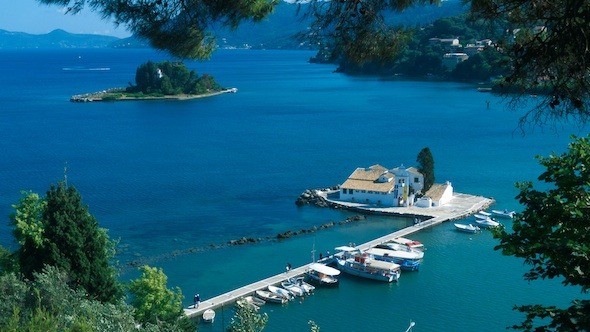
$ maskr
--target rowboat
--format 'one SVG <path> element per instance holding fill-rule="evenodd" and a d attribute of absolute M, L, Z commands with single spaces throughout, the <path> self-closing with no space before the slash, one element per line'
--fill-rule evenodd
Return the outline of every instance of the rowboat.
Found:
<path fill-rule="evenodd" d="M 206 310 L 205 310 L 202 316 L 203 321 L 207 323 L 213 323 L 215 318 L 215 311 L 212 309 L 208 309 Z"/>

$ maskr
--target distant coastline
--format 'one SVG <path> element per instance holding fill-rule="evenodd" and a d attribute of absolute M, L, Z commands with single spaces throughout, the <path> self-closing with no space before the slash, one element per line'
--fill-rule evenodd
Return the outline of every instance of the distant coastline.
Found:
<path fill-rule="evenodd" d="M 122 101 L 145 100 L 188 100 L 209 97 L 227 93 L 236 93 L 238 88 L 229 88 L 195 95 L 191 94 L 161 95 L 140 95 L 127 93 L 124 88 L 115 88 L 98 92 L 76 95 L 70 97 L 70 102 L 84 102 L 107 101 Z"/>

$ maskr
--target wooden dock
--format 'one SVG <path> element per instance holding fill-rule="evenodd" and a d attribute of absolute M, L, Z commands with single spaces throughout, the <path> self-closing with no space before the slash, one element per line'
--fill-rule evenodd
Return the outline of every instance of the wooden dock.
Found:
<path fill-rule="evenodd" d="M 487 208 L 494 203 L 493 199 L 477 196 L 455 193 L 453 198 L 449 203 L 442 207 L 425 208 L 411 207 L 381 208 L 351 203 L 355 206 L 344 206 L 347 208 L 352 208 L 369 213 L 387 214 L 418 218 L 419 221 L 413 225 L 365 243 L 355 246 L 360 249 L 365 250 L 398 237 L 404 237 L 419 231 L 423 229 L 435 226 L 447 221 L 456 220 L 472 215 Z M 200 317 L 205 310 L 210 309 L 214 309 L 232 304 L 238 299 L 252 294 L 257 290 L 261 290 L 266 288 L 270 285 L 276 285 L 289 278 L 300 276 L 306 273 L 311 263 L 299 267 L 293 268 L 288 272 L 281 273 L 220 295 L 200 302 L 199 306 L 195 309 L 192 305 L 184 309 L 184 313 L 189 317 L 193 318 Z"/>

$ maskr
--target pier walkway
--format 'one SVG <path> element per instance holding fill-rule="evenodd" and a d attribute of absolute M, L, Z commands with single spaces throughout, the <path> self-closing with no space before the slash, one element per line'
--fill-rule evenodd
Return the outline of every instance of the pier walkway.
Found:
<path fill-rule="evenodd" d="M 345 208 L 349 208 L 369 213 L 375 213 L 387 215 L 394 215 L 417 218 L 420 222 L 392 233 L 356 246 L 362 250 L 370 248 L 398 237 L 403 237 L 427 228 L 449 221 L 460 219 L 474 214 L 487 208 L 494 203 L 493 199 L 465 194 L 455 193 L 452 200 L 448 203 L 441 207 L 424 208 L 414 207 L 381 208 L 363 204 L 347 203 L 332 201 L 341 205 Z M 210 299 L 203 300 L 196 309 L 192 305 L 184 309 L 185 315 L 192 318 L 200 317 L 205 310 L 214 309 L 231 304 L 242 297 L 251 295 L 257 290 L 265 289 L 270 285 L 276 285 L 287 279 L 305 274 L 311 263 L 303 266 L 293 268 L 288 272 L 284 272 L 217 296 Z"/>

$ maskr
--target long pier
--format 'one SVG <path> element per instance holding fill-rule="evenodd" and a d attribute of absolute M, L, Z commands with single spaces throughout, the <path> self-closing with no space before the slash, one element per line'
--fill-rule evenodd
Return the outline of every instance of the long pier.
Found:
<path fill-rule="evenodd" d="M 415 218 L 419 221 L 410 226 L 357 246 L 360 250 L 364 250 L 399 237 L 404 237 L 424 229 L 449 221 L 460 219 L 474 214 L 487 208 L 494 203 L 494 200 L 486 197 L 455 193 L 452 200 L 448 203 L 441 207 L 422 208 L 418 207 L 403 207 L 385 208 L 355 203 L 349 203 L 332 201 L 332 203 L 341 204 L 343 208 L 347 208 L 368 213 L 402 216 Z M 184 309 L 184 314 L 191 318 L 200 317 L 205 310 L 219 308 L 233 303 L 240 298 L 251 295 L 257 290 L 265 289 L 270 285 L 276 285 L 287 279 L 305 274 L 309 267 L 310 263 L 302 266 L 293 268 L 287 272 L 281 273 L 206 300 L 201 301 L 196 309 L 192 305 Z"/>

